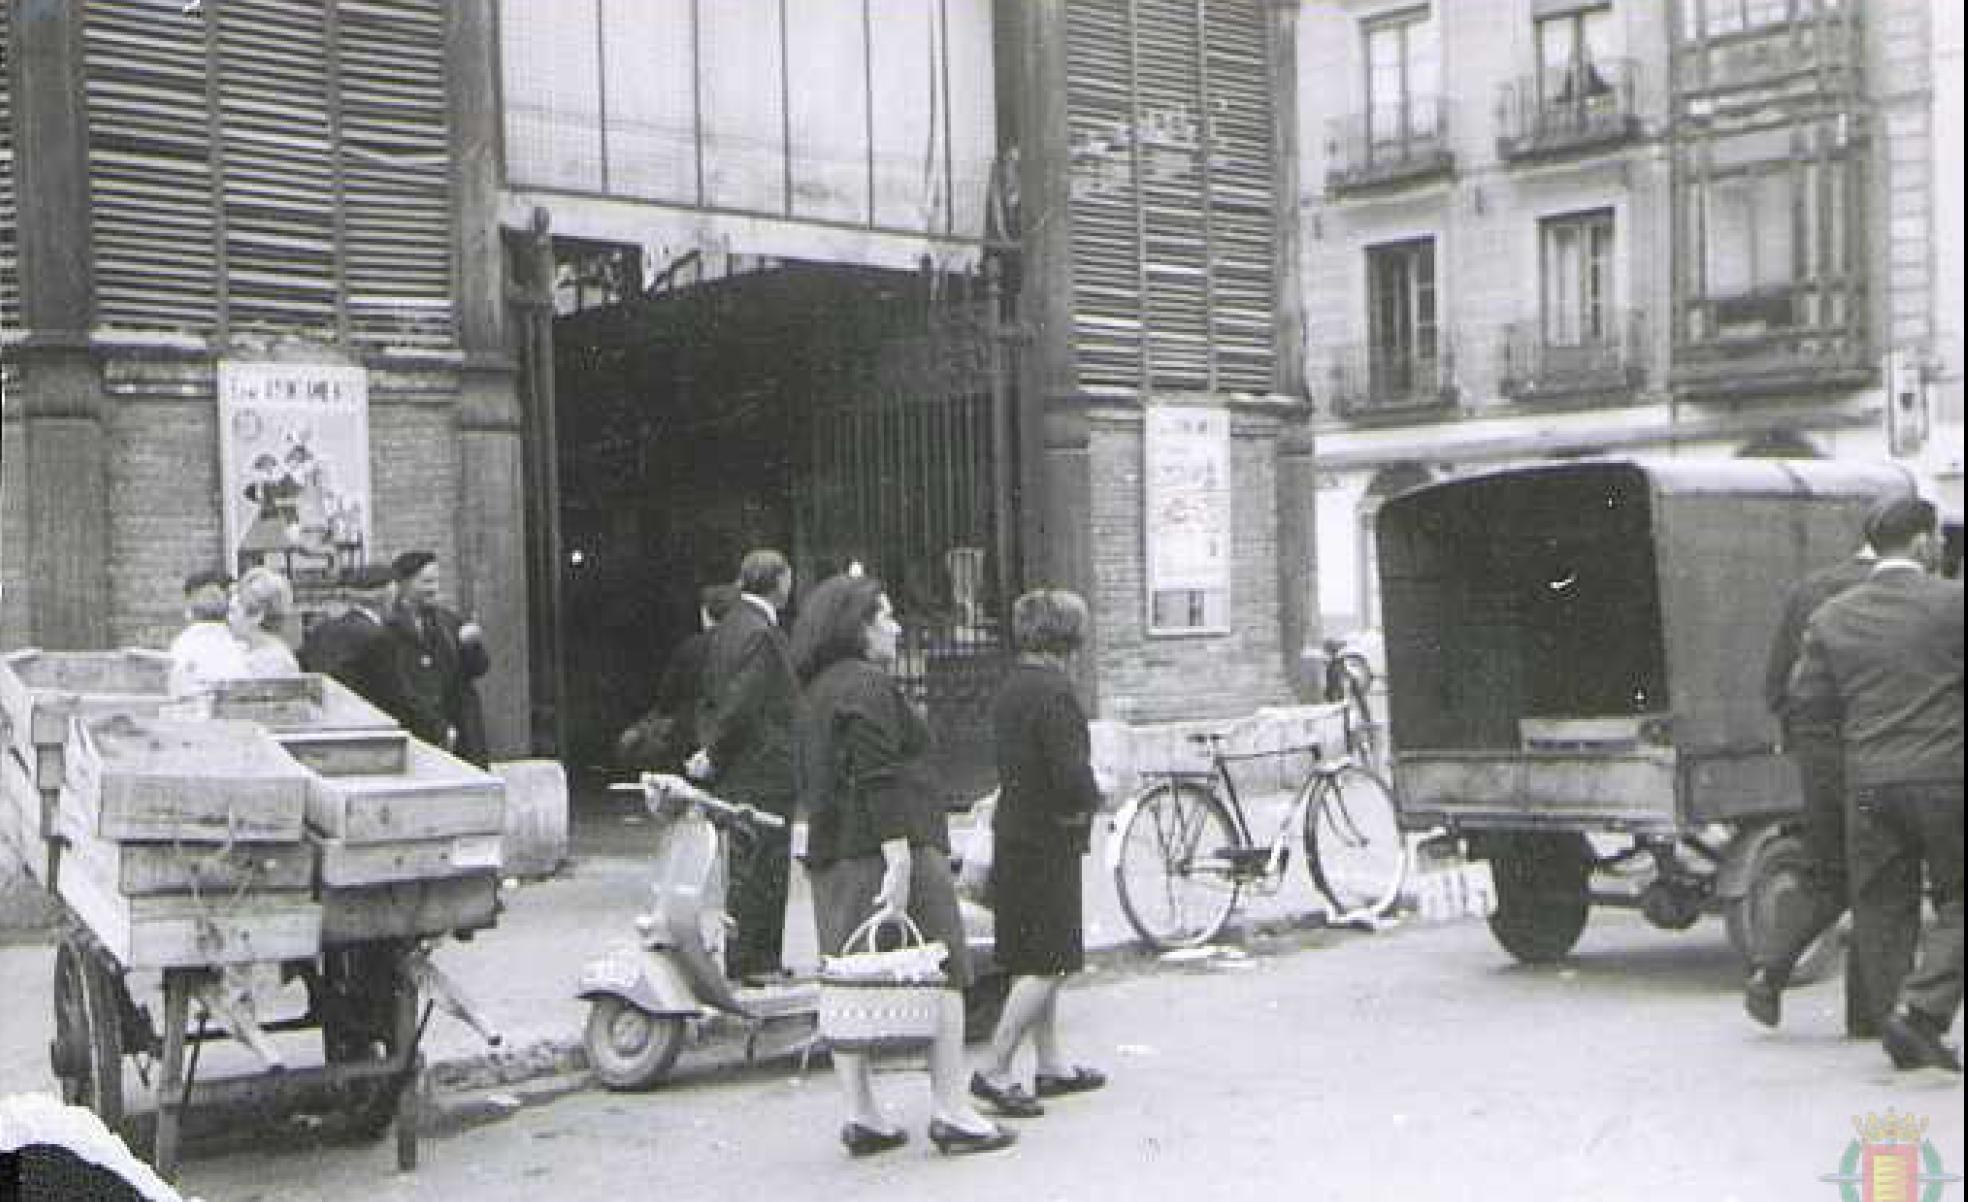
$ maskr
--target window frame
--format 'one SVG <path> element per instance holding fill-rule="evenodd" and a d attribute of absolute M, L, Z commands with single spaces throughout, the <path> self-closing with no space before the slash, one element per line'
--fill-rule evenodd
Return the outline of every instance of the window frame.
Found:
<path fill-rule="evenodd" d="M 1538 220 L 1539 340 L 1544 347 L 1586 347 L 1606 345 L 1617 337 L 1617 254 L 1618 222 L 1615 208 L 1610 206 L 1551 215 Z M 1568 315 L 1572 337 L 1562 341 L 1553 317 L 1561 315 L 1552 295 L 1554 236 L 1565 230 L 1575 231 L 1579 240 L 1576 310 Z"/>

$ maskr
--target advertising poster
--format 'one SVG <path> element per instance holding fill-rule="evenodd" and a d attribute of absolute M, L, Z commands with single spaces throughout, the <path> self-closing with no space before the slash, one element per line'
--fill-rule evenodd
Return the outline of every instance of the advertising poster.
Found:
<path fill-rule="evenodd" d="M 224 537 L 234 575 L 261 563 L 278 568 L 296 582 L 332 580 L 343 570 L 364 562 L 372 536 L 366 370 L 339 363 L 221 361 L 218 378 Z"/>
<path fill-rule="evenodd" d="M 1145 448 L 1146 551 L 1147 581 L 1151 600 L 1162 594 L 1192 594 L 1220 599 L 1228 593 L 1231 570 L 1231 431 L 1228 411 L 1185 405 L 1154 405 L 1147 410 Z M 1179 622 L 1155 621 L 1154 626 L 1217 624 L 1205 618 Z"/>

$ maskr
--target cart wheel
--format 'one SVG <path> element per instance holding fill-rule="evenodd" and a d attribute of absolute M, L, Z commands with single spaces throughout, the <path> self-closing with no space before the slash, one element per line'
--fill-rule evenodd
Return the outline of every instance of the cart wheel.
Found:
<path fill-rule="evenodd" d="M 1823 902 L 1810 892 L 1805 882 L 1812 858 L 1801 836 L 1785 832 L 1761 842 L 1752 851 L 1741 896 L 1729 900 L 1724 909 L 1724 925 L 1730 945 L 1747 964 L 1753 962 L 1756 951 L 1781 940 L 1780 927 L 1811 919 L 1810 912 Z M 1805 986 L 1840 972 L 1845 948 L 1844 926 L 1836 924 L 1806 949 L 1790 976 L 1793 984 Z"/>
<path fill-rule="evenodd" d="M 336 948 L 326 952 L 314 1002 L 320 1014 L 324 1059 L 329 1065 L 363 1064 L 395 1056 L 400 1040 L 397 1029 L 398 990 L 408 987 L 401 973 L 402 946 L 380 942 Z M 355 1138 L 372 1141 L 385 1135 L 396 1115 L 405 1079 L 393 1074 L 346 1082 L 341 1089 L 342 1126 Z"/>
<path fill-rule="evenodd" d="M 599 1079 L 610 1089 L 629 1091 L 649 1089 L 660 1083 L 671 1070 L 684 1042 L 686 1027 L 683 1017 L 652 1015 L 619 997 L 604 995 L 592 1000 L 583 1038 L 590 1063 Z"/>
<path fill-rule="evenodd" d="M 1499 944 L 1520 962 L 1543 965 L 1561 959 L 1574 947 L 1586 924 L 1590 906 L 1588 887 L 1592 855 L 1583 837 L 1572 833 L 1516 833 L 1497 837 L 1491 855 L 1498 904 L 1488 923 Z"/>
<path fill-rule="evenodd" d="M 51 1067 L 61 1086 L 62 1100 L 91 1109 L 110 1130 L 130 1140 L 122 1076 L 124 1050 L 124 986 L 103 959 L 93 940 L 83 935 L 70 935 L 57 948 L 54 977 L 55 1038 L 50 1047 Z"/>

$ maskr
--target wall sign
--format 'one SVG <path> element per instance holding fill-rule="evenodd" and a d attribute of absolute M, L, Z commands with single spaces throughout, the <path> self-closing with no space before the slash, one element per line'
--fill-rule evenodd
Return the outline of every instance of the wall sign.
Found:
<path fill-rule="evenodd" d="M 1186 405 L 1152 404 L 1146 408 L 1144 468 L 1146 567 L 1150 631 L 1183 632 L 1228 630 L 1228 602 L 1232 565 L 1232 487 L 1230 414 L 1225 410 Z"/>
<path fill-rule="evenodd" d="M 236 574 L 261 563 L 276 567 L 298 582 L 332 580 L 342 571 L 365 562 L 372 538 L 366 370 L 340 363 L 224 361 L 219 364 L 218 379 L 223 530 L 229 569 Z"/>

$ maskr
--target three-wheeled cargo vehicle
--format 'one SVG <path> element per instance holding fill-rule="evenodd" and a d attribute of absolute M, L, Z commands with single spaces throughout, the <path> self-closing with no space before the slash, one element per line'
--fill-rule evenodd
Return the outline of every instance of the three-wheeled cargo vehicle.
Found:
<path fill-rule="evenodd" d="M 1573 948 L 1595 903 L 1635 905 L 1658 927 L 1684 930 L 1706 913 L 1723 913 L 1731 943 L 1746 956 L 1799 895 L 1801 793 L 1763 694 L 1766 658 L 1788 586 L 1856 551 L 1865 514 L 1881 494 L 1913 485 L 1894 467 L 1791 460 L 1604 460 L 1504 469 L 1415 488 L 1386 502 L 1377 521 L 1396 791 L 1404 830 L 1444 832 L 1492 869 L 1496 907 L 1489 923 L 1501 946 L 1523 962 L 1550 962 Z"/>

